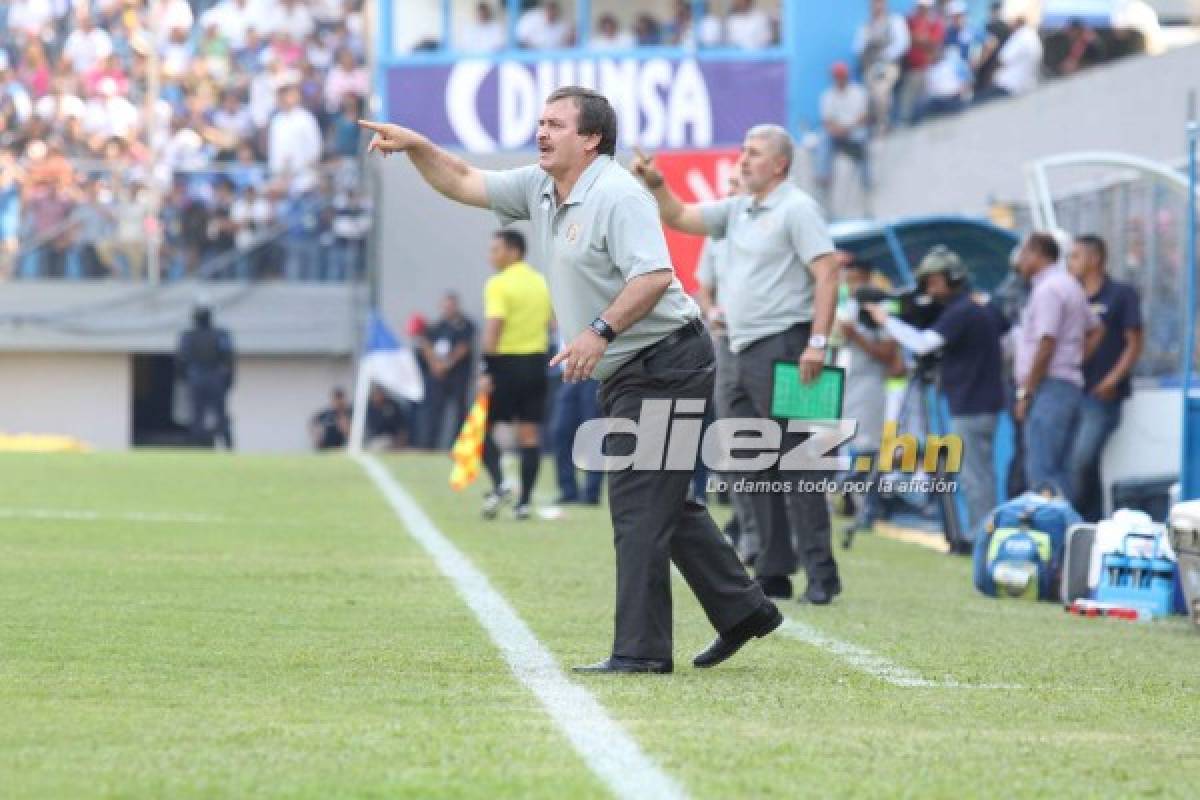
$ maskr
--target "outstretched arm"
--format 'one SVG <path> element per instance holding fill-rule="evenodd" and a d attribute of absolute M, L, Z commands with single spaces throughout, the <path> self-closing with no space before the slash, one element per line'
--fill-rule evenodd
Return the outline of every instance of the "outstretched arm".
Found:
<path fill-rule="evenodd" d="M 660 217 L 665 224 L 674 229 L 696 235 L 708 235 L 709 232 L 705 224 L 698 204 L 683 204 L 665 183 L 662 175 L 654 165 L 652 159 L 637 148 L 635 159 L 632 164 L 632 172 L 639 177 L 657 201 Z"/>
<path fill-rule="evenodd" d="M 377 151 L 386 156 L 394 152 L 405 152 L 427 183 L 444 196 L 464 204 L 484 208 L 488 207 L 488 197 L 483 172 L 437 146 L 421 134 L 398 125 L 359 120 L 359 126 L 374 133 L 367 152 Z"/>

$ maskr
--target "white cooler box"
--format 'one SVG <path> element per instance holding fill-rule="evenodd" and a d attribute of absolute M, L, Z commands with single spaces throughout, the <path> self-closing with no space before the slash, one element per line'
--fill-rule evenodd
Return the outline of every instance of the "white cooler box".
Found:
<path fill-rule="evenodd" d="M 1171 543 L 1178 559 L 1180 578 L 1190 617 L 1195 625 L 1200 629 L 1200 501 L 1190 501 L 1177 504 L 1171 509 L 1169 520 Z"/>

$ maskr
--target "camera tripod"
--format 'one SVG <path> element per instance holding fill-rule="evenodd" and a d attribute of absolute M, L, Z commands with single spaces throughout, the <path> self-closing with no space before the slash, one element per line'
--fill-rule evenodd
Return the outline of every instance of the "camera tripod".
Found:
<path fill-rule="evenodd" d="M 928 437 L 932 435 L 942 435 L 948 432 L 948 425 L 940 405 L 940 392 L 931 390 L 937 390 L 937 359 L 922 355 L 916 359 L 916 367 L 906 386 L 900 405 L 901 415 L 915 400 L 920 430 L 918 460 L 923 459 Z M 962 523 L 956 493 L 938 490 L 933 493 L 941 520 L 943 531 L 951 552 L 960 552 L 965 545 L 962 533 Z M 877 486 L 880 476 L 881 453 L 877 453 L 867 478 L 867 486 L 872 487 Z M 935 488 L 945 484 L 946 470 L 944 459 L 939 457 L 932 479 Z M 842 547 L 849 550 L 858 527 L 856 522 L 843 531 Z"/>

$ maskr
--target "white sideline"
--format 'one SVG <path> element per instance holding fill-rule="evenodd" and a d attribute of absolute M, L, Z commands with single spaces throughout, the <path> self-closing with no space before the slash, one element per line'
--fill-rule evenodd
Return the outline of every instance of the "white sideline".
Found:
<path fill-rule="evenodd" d="M 433 559 L 442 573 L 449 579 L 503 655 L 516 677 L 534 694 L 594 774 L 619 798 L 686 798 L 683 788 L 656 766 L 619 724 L 612 719 L 589 692 L 568 680 L 550 654 L 505 599 L 459 549 L 441 533 L 416 502 L 373 455 L 352 453 L 413 537 Z"/>
<path fill-rule="evenodd" d="M 957 682 L 942 682 L 926 679 L 913 670 L 890 661 L 860 646 L 831 637 L 804 623 L 788 617 L 780 629 L 781 633 L 815 647 L 829 651 L 856 669 L 893 685 L 901 687 L 943 688 L 958 687 Z"/>
<path fill-rule="evenodd" d="M 785 621 L 779 630 L 781 634 L 832 653 L 854 668 L 896 687 L 977 690 L 1021 690 L 1027 688 L 1018 684 L 974 684 L 962 683 L 949 677 L 937 681 L 925 678 L 915 671 L 895 663 L 861 646 L 834 638 L 800 621 L 785 616 Z"/>
<path fill-rule="evenodd" d="M 101 512 L 85 510 L 26 508 L 0 508 L 0 519 L 25 519 L 75 521 L 120 521 L 195 524 L 206 524 L 223 523 L 228 521 L 222 517 L 195 513 L 147 512 Z"/>

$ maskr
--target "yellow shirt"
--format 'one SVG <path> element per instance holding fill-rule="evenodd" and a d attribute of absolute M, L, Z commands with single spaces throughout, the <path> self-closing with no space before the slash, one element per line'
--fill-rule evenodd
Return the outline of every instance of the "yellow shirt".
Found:
<path fill-rule="evenodd" d="M 544 353 L 549 349 L 548 329 L 552 314 L 550 296 L 545 278 L 525 262 L 515 262 L 487 280 L 484 290 L 485 318 L 503 320 L 503 325 L 496 352 L 502 355 L 516 355 Z"/>

